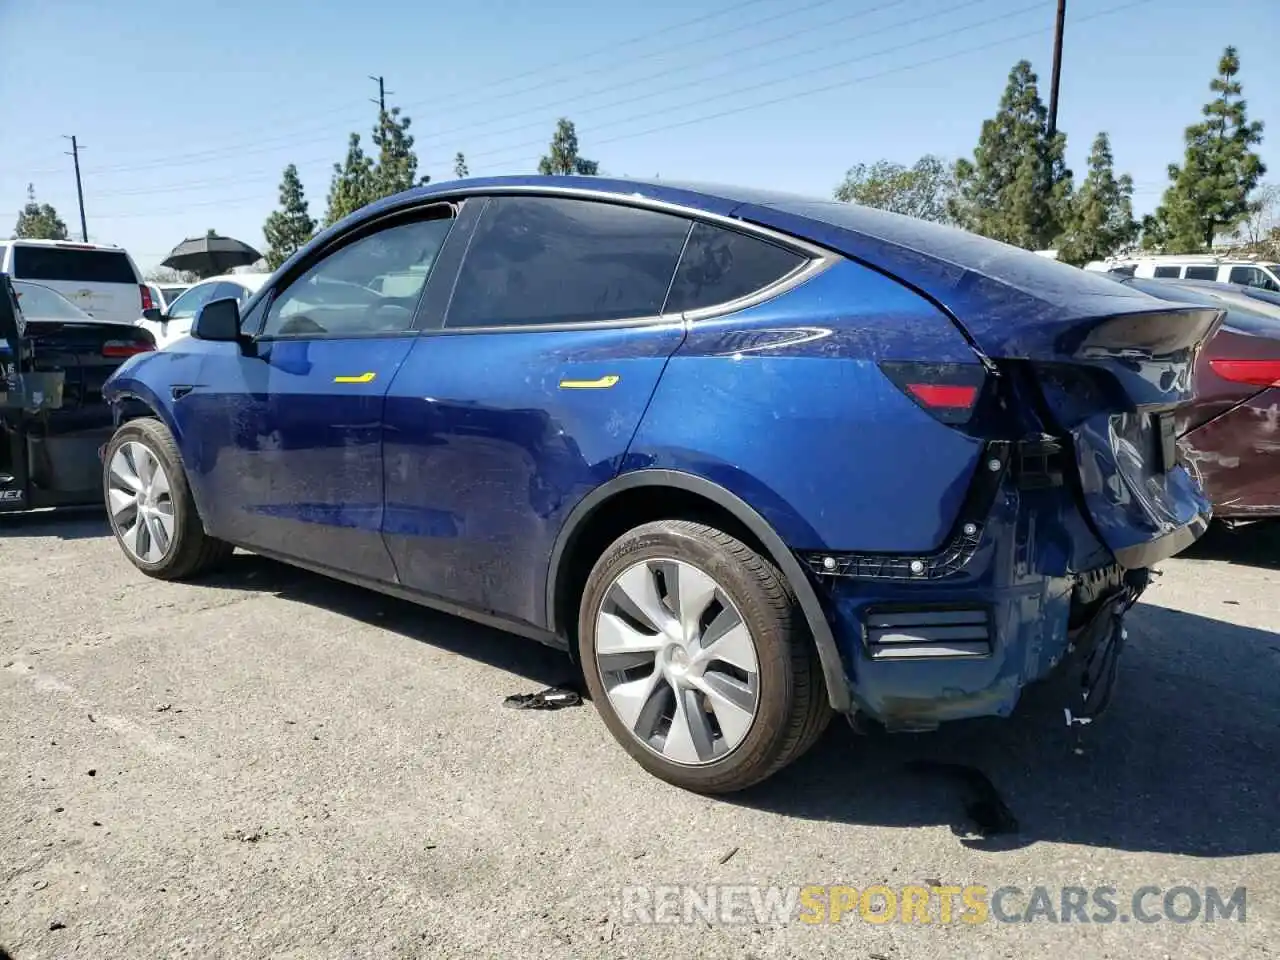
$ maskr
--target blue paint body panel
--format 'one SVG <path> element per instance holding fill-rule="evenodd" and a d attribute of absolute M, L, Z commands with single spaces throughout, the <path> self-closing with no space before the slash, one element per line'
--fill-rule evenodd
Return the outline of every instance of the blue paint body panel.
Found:
<path fill-rule="evenodd" d="M 1189 369 L 1212 317 L 963 232 L 844 204 L 741 189 L 583 177 L 515 177 L 434 184 L 379 201 L 324 231 L 281 267 L 244 309 L 260 313 L 276 289 L 318 252 L 372 221 L 441 200 L 536 192 L 655 207 L 690 217 L 758 225 L 821 250 L 827 266 L 780 294 L 715 317 L 665 317 L 656 322 L 472 331 L 440 330 L 453 276 L 432 272 L 415 332 L 357 339 L 179 346 L 123 364 L 106 387 L 109 399 L 145 403 L 176 434 L 202 521 L 212 535 L 528 632 L 552 628 L 552 597 L 575 529 L 606 486 L 671 471 L 724 494 L 744 525 L 777 537 L 824 664 L 831 700 L 907 726 L 1011 711 L 1025 683 L 1045 675 L 1064 656 L 1084 577 L 1115 568 L 1117 557 L 1160 558 L 1184 544 L 1207 515 L 1207 502 L 1181 466 L 1159 465 L 1158 415 L 1189 400 Z M 886 607 L 981 607 L 991 615 L 991 651 L 982 657 L 874 660 L 866 636 L 868 612 Z M 881 367 L 903 362 L 975 373 L 984 385 L 968 422 L 945 422 Z M 943 556 L 967 527 L 973 531 L 963 562 L 934 580 L 824 575 L 822 554 L 879 559 Z M 1021 464 L 1003 465 L 987 502 L 975 504 L 993 449 L 1020 451 L 1047 438 L 1062 446 L 1066 473 L 1047 485 L 1028 484 Z M 1163 336 L 1184 321 L 1198 323 L 1196 336 Z"/>
<path fill-rule="evenodd" d="M 678 320 L 654 326 L 591 330 L 427 335 L 420 338 L 392 385 L 385 415 L 386 539 L 403 585 L 516 620 L 543 626 L 548 557 L 567 514 L 589 492 L 616 475 L 669 356 L 684 338 L 684 324 Z M 563 388 L 561 381 L 594 381 L 616 376 L 615 385 L 597 389 Z"/>

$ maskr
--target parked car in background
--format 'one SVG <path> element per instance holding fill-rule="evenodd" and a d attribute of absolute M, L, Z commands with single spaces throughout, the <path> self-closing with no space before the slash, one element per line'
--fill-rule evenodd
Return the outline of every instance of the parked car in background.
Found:
<path fill-rule="evenodd" d="M 175 284 L 147 282 L 152 295 L 152 307 L 163 312 L 185 291 L 190 288 L 191 284 Z"/>
<path fill-rule="evenodd" d="M 1215 520 L 1243 521 L 1280 517 L 1280 295 L 1247 287 L 1204 282 L 1122 278 L 1125 284 L 1166 300 L 1224 308 L 1228 312 L 1224 324 L 1204 347 L 1195 369 L 1196 404 L 1181 411 L 1177 425 L 1181 453 L 1213 503 Z"/>
<path fill-rule="evenodd" d="M 1025 684 L 1058 668 L 1077 671 L 1069 711 L 1093 717 L 1110 699 L 1127 611 L 1147 585 L 1149 566 L 1187 547 L 1206 529 L 1210 506 L 1175 454 L 1171 426 L 1192 398 L 1191 369 L 1198 349 L 1221 321 L 1221 308 L 1168 303 L 1081 270 L 948 227 L 850 204 L 724 187 L 562 176 L 459 181 L 414 189 L 369 205 L 308 242 L 250 300 L 210 299 L 198 311 L 191 337 L 119 369 L 107 389 L 123 421 L 103 455 L 112 529 L 127 560 L 154 578 L 190 578 L 223 562 L 236 546 L 511 630 L 574 652 L 601 718 L 628 753 L 653 774 L 694 791 L 729 792 L 762 780 L 807 751 L 836 710 L 899 730 L 926 730 L 951 719 L 1011 713 Z"/>
<path fill-rule="evenodd" d="M 201 281 L 186 288 L 163 309 L 158 308 L 146 311 L 140 324 L 152 334 L 159 348 L 163 348 L 177 340 L 188 335 L 194 317 L 200 306 L 215 299 L 231 298 L 243 303 L 268 280 L 269 274 L 231 273 Z"/>
<path fill-rule="evenodd" d="M 1142 278 L 1198 280 L 1249 286 L 1280 293 L 1280 263 L 1224 258 L 1211 255 L 1163 255 L 1146 257 L 1123 257 L 1088 263 L 1084 269 L 1096 272 L 1102 272 Z"/>
<path fill-rule="evenodd" d="M 0 276 L 0 513 L 47 507 L 102 503 L 100 448 L 114 432 L 111 408 L 102 399 L 103 382 L 122 362 L 138 353 L 155 350 L 152 336 L 135 325 L 91 317 L 50 287 Z"/>
<path fill-rule="evenodd" d="M 14 239 L 0 241 L 0 270 L 15 280 L 23 280 L 41 284 L 57 292 L 78 307 L 99 320 L 134 323 L 142 312 L 155 306 L 152 293 L 127 251 L 115 246 L 46 240 Z"/>
<path fill-rule="evenodd" d="M 173 284 L 165 283 L 158 286 L 166 308 L 174 303 L 177 298 L 192 286 L 192 284 L 186 283 Z"/>

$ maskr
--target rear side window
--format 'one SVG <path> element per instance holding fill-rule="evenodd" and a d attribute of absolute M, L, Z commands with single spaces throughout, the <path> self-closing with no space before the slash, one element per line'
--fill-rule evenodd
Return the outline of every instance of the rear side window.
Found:
<path fill-rule="evenodd" d="M 1274 291 L 1280 289 L 1276 282 L 1270 278 L 1266 272 L 1256 267 L 1232 267 L 1230 274 L 1230 282 Z"/>
<path fill-rule="evenodd" d="M 503 197 L 490 200 L 481 217 L 460 271 L 446 320 L 447 328 L 588 322 L 650 317 L 661 313 L 689 228 L 689 221 L 673 215 L 607 203 L 543 197 Z"/>
<path fill-rule="evenodd" d="M 138 280 L 124 251 L 88 250 L 60 247 L 39 247 L 15 245 L 12 275 L 18 278 L 39 281 L 61 281 L 91 283 L 118 283 L 137 284 Z"/>
<path fill-rule="evenodd" d="M 1182 268 L 1179 266 L 1155 266 L 1153 276 L 1157 278 L 1178 278 Z"/>
<path fill-rule="evenodd" d="M 666 307 L 667 312 L 689 311 L 725 303 L 750 295 L 776 282 L 805 264 L 805 257 L 767 241 L 704 223 L 695 223 L 677 271 Z"/>
<path fill-rule="evenodd" d="M 1218 268 L 1215 266 L 1190 266 L 1186 268 L 1185 279 L 1206 280 L 1217 280 Z"/>

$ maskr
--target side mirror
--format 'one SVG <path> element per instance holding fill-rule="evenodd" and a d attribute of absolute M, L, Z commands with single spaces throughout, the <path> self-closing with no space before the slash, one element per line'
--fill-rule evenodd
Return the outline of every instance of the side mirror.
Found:
<path fill-rule="evenodd" d="M 239 302 L 234 298 L 223 298 L 207 302 L 197 310 L 190 332 L 191 337 L 202 340 L 221 342 L 238 342 L 240 333 Z"/>
<path fill-rule="evenodd" d="M 158 323 L 162 321 L 163 318 L 160 309 L 152 307 L 143 311 L 142 315 L 144 319 L 150 322 Z"/>

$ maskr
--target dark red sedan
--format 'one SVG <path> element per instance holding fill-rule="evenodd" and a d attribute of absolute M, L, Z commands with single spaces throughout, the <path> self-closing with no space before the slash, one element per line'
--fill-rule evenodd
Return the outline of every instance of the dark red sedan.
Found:
<path fill-rule="evenodd" d="M 1208 282 L 1127 278 L 1121 281 L 1162 299 L 1220 307 L 1228 311 L 1224 324 L 1203 349 L 1195 372 L 1197 403 L 1183 414 L 1177 425 L 1181 454 L 1212 500 L 1216 519 L 1238 521 L 1280 517 L 1280 295 L 1249 287 Z"/>

